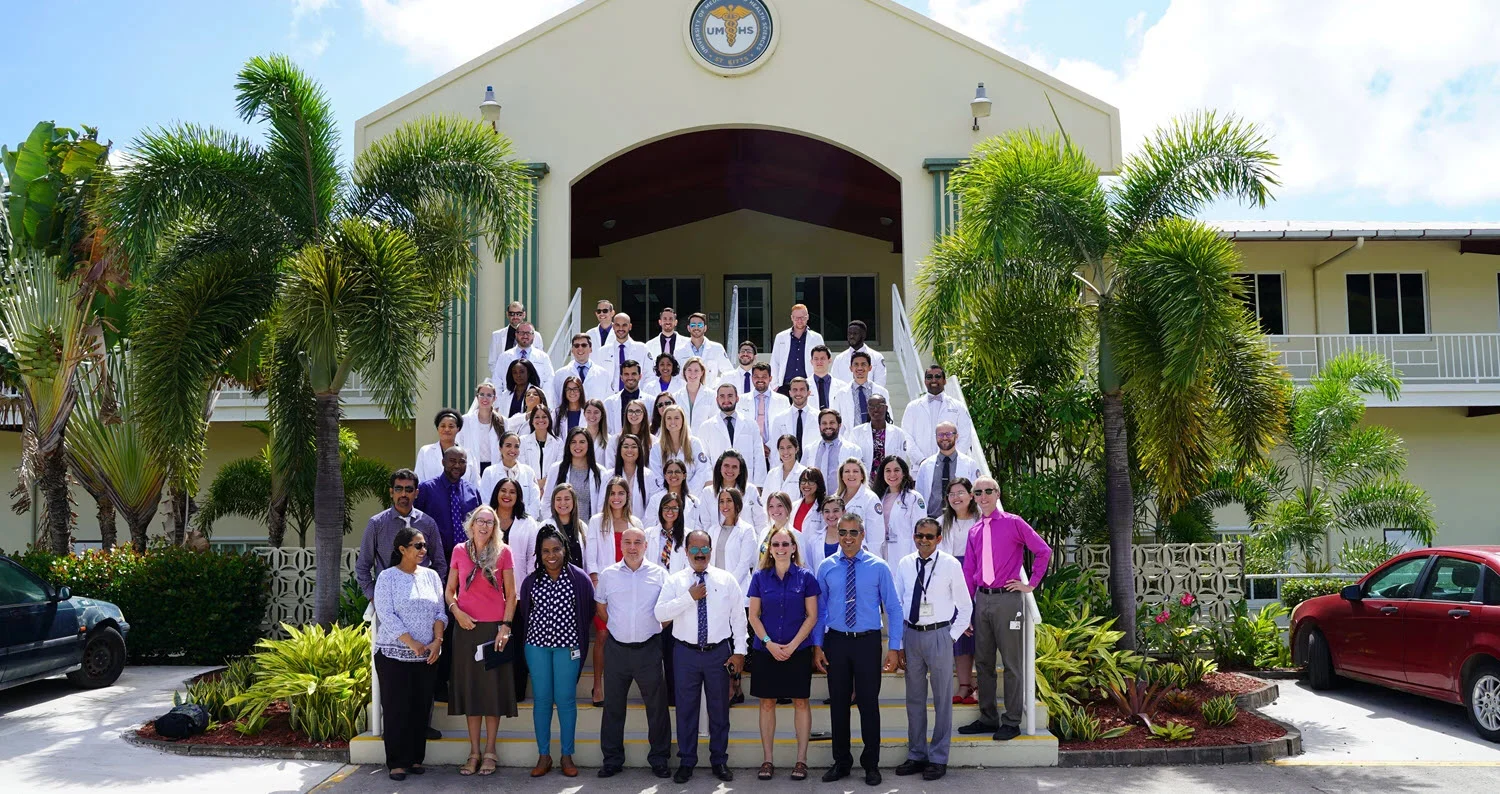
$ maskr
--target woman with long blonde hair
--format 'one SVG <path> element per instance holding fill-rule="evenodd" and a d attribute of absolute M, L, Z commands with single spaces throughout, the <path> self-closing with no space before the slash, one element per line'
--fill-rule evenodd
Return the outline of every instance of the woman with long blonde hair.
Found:
<path fill-rule="evenodd" d="M 682 406 L 675 404 L 662 408 L 661 425 L 657 441 L 650 449 L 650 467 L 657 472 L 663 472 L 667 460 L 677 459 L 683 462 L 687 470 L 689 488 L 698 489 L 709 479 L 709 460 L 706 450 L 700 441 L 693 436 L 687 414 Z"/>

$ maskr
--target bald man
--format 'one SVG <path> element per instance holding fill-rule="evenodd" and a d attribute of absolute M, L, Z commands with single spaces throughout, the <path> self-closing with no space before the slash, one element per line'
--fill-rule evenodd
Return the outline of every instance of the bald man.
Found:
<path fill-rule="evenodd" d="M 639 689 L 647 712 L 649 749 L 648 762 L 658 778 L 669 777 L 670 724 L 660 636 L 662 625 L 653 615 L 668 574 L 665 569 L 645 559 L 646 541 L 644 531 L 632 526 L 620 535 L 622 560 L 600 571 L 595 595 L 597 616 L 609 625 L 604 642 L 604 714 L 601 726 L 601 748 L 604 760 L 597 776 L 603 778 L 612 777 L 624 768 L 624 731 L 628 693 L 632 681 Z"/>

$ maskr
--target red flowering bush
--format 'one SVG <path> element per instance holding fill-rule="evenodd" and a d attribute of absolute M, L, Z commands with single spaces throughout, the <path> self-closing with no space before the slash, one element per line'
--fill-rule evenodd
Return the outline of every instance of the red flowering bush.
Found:
<path fill-rule="evenodd" d="M 1139 636 L 1146 649 L 1164 655 L 1181 664 L 1185 664 L 1206 646 L 1208 638 L 1202 626 L 1197 623 L 1200 607 L 1194 594 L 1184 592 L 1179 598 L 1166 600 L 1158 604 L 1143 604 L 1138 608 L 1137 627 Z"/>

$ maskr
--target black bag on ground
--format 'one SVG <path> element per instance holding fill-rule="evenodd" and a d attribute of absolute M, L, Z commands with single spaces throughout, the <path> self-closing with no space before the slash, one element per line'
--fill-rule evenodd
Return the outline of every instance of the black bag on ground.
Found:
<path fill-rule="evenodd" d="M 205 732 L 210 722 L 210 715 L 204 707 L 198 704 L 190 703 L 175 706 L 168 713 L 157 718 L 154 723 L 157 734 L 167 739 L 182 739 Z"/>

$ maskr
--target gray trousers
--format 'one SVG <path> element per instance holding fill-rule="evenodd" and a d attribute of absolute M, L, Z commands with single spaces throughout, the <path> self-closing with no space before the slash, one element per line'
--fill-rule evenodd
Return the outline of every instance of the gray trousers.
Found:
<path fill-rule="evenodd" d="M 642 648 L 628 648 L 608 634 L 605 643 L 604 691 L 605 702 L 600 741 L 604 767 L 622 768 L 625 760 L 623 739 L 627 713 L 627 698 L 632 680 L 639 687 L 647 714 L 649 747 L 648 762 L 653 768 L 667 765 L 669 759 L 671 731 L 663 669 L 662 645 L 655 637 Z"/>
<path fill-rule="evenodd" d="M 952 724 L 952 706 L 954 661 L 953 646 L 949 627 L 925 632 L 914 631 L 909 626 L 903 633 L 905 656 L 906 709 L 908 722 L 908 759 L 946 765 L 948 761 Z M 927 704 L 926 697 L 929 681 L 935 718 L 930 744 L 927 737 Z"/>
<path fill-rule="evenodd" d="M 978 697 L 981 720 L 988 724 L 1020 727 L 1023 712 L 1022 672 L 1023 638 L 1021 630 L 1009 628 L 1013 621 L 1021 621 L 1024 602 L 1020 592 L 989 593 L 977 592 L 972 621 L 976 645 L 975 662 L 978 673 Z M 1005 709 L 1003 717 L 997 713 L 996 699 L 997 691 L 996 653 L 998 649 L 1004 674 L 1004 693 Z"/>

